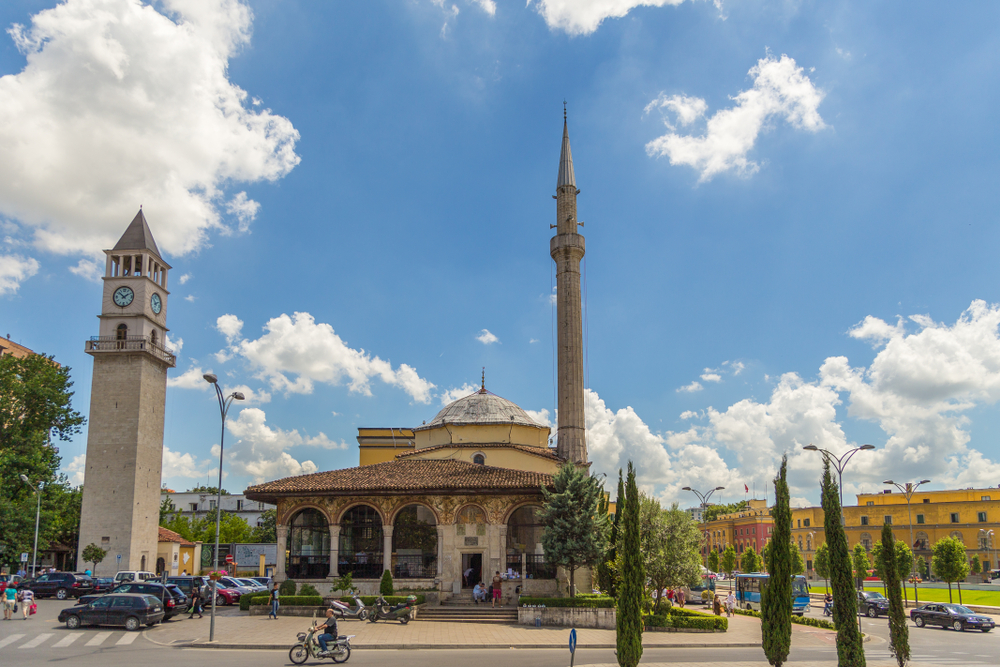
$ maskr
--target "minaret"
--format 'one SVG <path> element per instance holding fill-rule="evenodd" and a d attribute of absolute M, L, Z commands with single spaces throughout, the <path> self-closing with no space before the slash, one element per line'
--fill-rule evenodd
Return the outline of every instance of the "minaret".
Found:
<path fill-rule="evenodd" d="M 587 453 L 584 408 L 584 387 L 580 263 L 585 253 L 584 237 L 577 232 L 577 214 L 576 199 L 579 192 L 576 187 L 565 108 L 564 125 L 557 184 L 557 224 L 549 226 L 557 229 L 557 235 L 550 240 L 550 253 L 557 267 L 558 387 L 558 413 L 557 452 L 560 457 L 578 463 L 587 463 Z"/>
<path fill-rule="evenodd" d="M 107 256 L 99 334 L 86 342 L 86 351 L 94 360 L 79 545 L 80 554 L 91 542 L 108 551 L 106 558 L 94 568 L 95 576 L 113 576 L 117 570 L 156 570 L 167 370 L 175 365 L 175 355 L 165 347 L 167 304 L 167 275 L 170 268 L 162 259 L 141 209 L 113 249 L 104 251 Z M 168 573 L 176 574 L 176 563 L 163 563 Z M 77 570 L 89 567 L 80 557 Z"/>

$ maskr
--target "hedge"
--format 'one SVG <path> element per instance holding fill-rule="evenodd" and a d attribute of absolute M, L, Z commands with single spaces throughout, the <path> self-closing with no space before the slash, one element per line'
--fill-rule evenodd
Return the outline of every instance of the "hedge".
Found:
<path fill-rule="evenodd" d="M 262 594 L 254 592 L 255 593 L 246 593 L 242 595 L 239 600 L 239 606 L 242 611 L 248 611 L 251 604 L 265 604 L 269 598 L 269 594 L 262 595 Z M 262 603 L 256 603 L 252 601 L 255 599 L 259 599 L 265 601 Z"/>
<path fill-rule="evenodd" d="M 296 606 L 323 606 L 324 602 L 322 597 L 318 596 L 279 596 L 279 605 Z M 269 596 L 254 595 L 247 605 L 260 606 L 268 605 Z M 243 599 L 247 595 L 243 595 L 240 600 L 242 609 L 243 603 Z"/>
<path fill-rule="evenodd" d="M 644 617 L 644 625 L 648 627 L 668 627 L 690 629 L 717 630 L 728 631 L 728 622 L 727 618 L 699 612 L 675 608 L 668 614 L 663 613 Z"/>
<path fill-rule="evenodd" d="M 801 617 L 793 614 L 791 618 L 792 623 L 832 630 L 836 630 L 835 624 L 824 619 L 819 619 L 803 616 Z M 757 618 L 761 618 L 761 613 L 756 611 L 736 608 L 733 612 L 740 615 L 751 616 Z"/>
<path fill-rule="evenodd" d="M 405 602 L 409 596 L 397 595 L 393 596 L 384 596 L 386 603 L 393 605 Z M 366 606 L 371 606 L 375 604 L 378 596 L 359 596 L 362 602 Z M 426 600 L 425 595 L 417 593 L 415 605 L 424 604 Z M 344 603 L 350 605 L 354 604 L 354 597 L 341 597 L 339 600 Z"/>
<path fill-rule="evenodd" d="M 592 608 L 615 608 L 615 599 L 608 597 L 566 597 L 560 598 L 532 597 L 522 596 L 517 603 L 521 606 L 530 606 L 561 607 Z"/>

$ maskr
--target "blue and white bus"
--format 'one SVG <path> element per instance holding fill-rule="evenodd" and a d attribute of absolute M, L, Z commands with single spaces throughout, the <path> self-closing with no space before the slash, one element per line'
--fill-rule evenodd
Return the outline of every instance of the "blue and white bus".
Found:
<path fill-rule="evenodd" d="M 741 608 L 749 610 L 760 611 L 761 607 L 761 593 L 762 587 L 769 578 L 769 574 L 755 573 L 749 574 L 737 574 L 735 583 L 737 604 Z M 808 607 L 810 599 L 808 586 L 806 578 L 801 575 L 793 575 L 792 582 L 793 613 L 799 616 L 803 616 Z"/>

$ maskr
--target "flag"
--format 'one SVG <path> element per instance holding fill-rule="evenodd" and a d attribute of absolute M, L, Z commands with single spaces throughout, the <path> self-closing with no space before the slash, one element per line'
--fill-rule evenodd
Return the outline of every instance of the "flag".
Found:
<path fill-rule="evenodd" d="M 749 491 L 749 489 L 747 485 L 745 483 L 744 487 L 745 485 L 745 493 L 748 493 Z"/>

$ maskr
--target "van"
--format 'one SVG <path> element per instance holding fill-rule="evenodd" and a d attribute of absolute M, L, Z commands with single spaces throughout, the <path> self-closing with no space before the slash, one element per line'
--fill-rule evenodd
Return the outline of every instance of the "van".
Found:
<path fill-rule="evenodd" d="M 113 577 L 116 584 L 128 581 L 140 581 L 155 580 L 159 578 L 155 573 L 144 571 L 120 571 Z"/>

